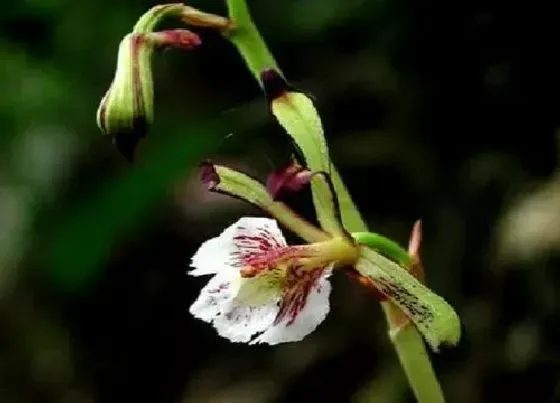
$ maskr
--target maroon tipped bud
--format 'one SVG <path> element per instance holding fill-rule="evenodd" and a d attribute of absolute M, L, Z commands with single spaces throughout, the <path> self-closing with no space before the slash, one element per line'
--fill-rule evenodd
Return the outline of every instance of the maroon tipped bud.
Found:
<path fill-rule="evenodd" d="M 209 190 L 213 190 L 220 182 L 219 176 L 215 168 L 214 164 L 208 161 L 207 161 L 200 164 L 202 169 L 201 180 L 204 184 L 206 184 Z"/>
<path fill-rule="evenodd" d="M 422 239 L 422 220 L 417 220 L 414 224 L 413 228 L 411 232 L 408 248 L 408 252 L 412 260 L 411 268 L 411 272 L 417 279 L 423 283 L 425 283 L 425 273 L 421 259 L 420 254 L 420 250 Z"/>
<path fill-rule="evenodd" d="M 185 29 L 175 29 L 173 30 L 168 30 L 151 33 L 149 38 L 155 45 L 162 46 L 169 46 L 185 50 L 192 50 L 202 44 L 201 38 L 197 34 Z"/>
<path fill-rule="evenodd" d="M 275 201 L 283 196 L 286 192 L 297 192 L 303 189 L 306 185 L 310 183 L 313 173 L 300 165 L 294 160 L 293 160 L 275 171 L 268 176 L 266 186 L 269 193 Z"/>
<path fill-rule="evenodd" d="M 260 74 L 260 77 L 265 94 L 269 102 L 284 95 L 288 91 L 292 89 L 292 88 L 283 76 L 276 70 L 272 68 L 263 70 Z"/>
<path fill-rule="evenodd" d="M 200 36 L 186 30 L 177 29 L 158 32 L 137 32 L 126 35 L 120 43 L 115 76 L 108 90 L 100 103 L 97 114 L 97 124 L 105 134 L 112 136 L 118 150 L 124 155 L 126 159 L 132 162 L 135 150 L 141 138 L 145 136 L 153 119 L 153 81 L 151 67 L 151 57 L 156 49 L 168 46 L 186 50 L 190 50 L 201 44 Z M 170 9 L 161 7 L 154 10 L 157 16 L 157 10 L 168 10 Z"/>

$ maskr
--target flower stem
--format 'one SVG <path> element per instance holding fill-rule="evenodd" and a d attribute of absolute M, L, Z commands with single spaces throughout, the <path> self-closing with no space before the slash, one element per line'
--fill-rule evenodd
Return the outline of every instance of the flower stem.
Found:
<path fill-rule="evenodd" d="M 280 72 L 276 62 L 273 56 L 268 49 L 251 17 L 250 13 L 245 0 L 226 0 L 228 9 L 228 14 L 232 24 L 232 28 L 224 32 L 225 37 L 234 44 L 245 61 L 250 71 L 261 86 L 263 85 L 260 78 L 260 73 L 267 69 L 273 69 Z"/>
<path fill-rule="evenodd" d="M 407 377 L 410 386 L 418 402 L 443 403 L 445 402 L 444 396 L 433 369 L 421 335 L 411 323 L 408 323 L 395 331 L 390 331 L 390 336 L 391 340 L 394 345 L 402 367 Z"/>
<path fill-rule="evenodd" d="M 419 403 L 443 403 L 444 399 L 441 389 L 434 372 L 423 340 L 419 332 L 410 322 L 403 312 L 390 302 L 381 302 L 389 327 L 389 334 L 409 383 Z M 226 0 L 232 28 L 224 32 L 225 37 L 234 44 L 245 61 L 252 74 L 262 87 L 260 73 L 264 70 L 272 68 L 280 72 L 276 62 L 266 45 L 257 28 L 252 20 L 245 0 Z M 333 166 L 335 173 L 335 183 L 338 199 L 344 201 L 342 220 L 347 231 L 367 233 L 369 229 L 361 217 L 340 177 Z M 381 246 L 380 252 L 399 257 L 399 261 L 406 258 L 402 249 L 394 242 L 376 234 L 366 235 L 367 241 Z"/>

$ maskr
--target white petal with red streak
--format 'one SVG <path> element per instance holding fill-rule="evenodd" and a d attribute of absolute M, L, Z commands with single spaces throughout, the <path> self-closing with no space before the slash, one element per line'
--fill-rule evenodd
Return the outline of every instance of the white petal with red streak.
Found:
<path fill-rule="evenodd" d="M 194 269 L 188 273 L 194 276 L 214 274 L 190 309 L 193 316 L 212 324 L 220 335 L 234 342 L 242 342 L 274 344 L 300 340 L 313 331 L 325 318 L 329 310 L 329 296 L 331 287 L 327 278 L 330 274 L 330 269 L 325 271 L 311 288 L 306 298 L 306 303 L 293 319 L 290 314 L 279 323 L 275 323 L 280 309 L 279 305 L 282 295 L 281 271 L 268 270 L 252 278 L 241 278 L 240 269 L 244 266 L 243 259 L 270 250 L 287 246 L 284 238 L 275 220 L 264 218 L 242 218 L 222 232 L 219 236 L 203 243 L 192 259 L 191 265 Z"/>
<path fill-rule="evenodd" d="M 201 291 L 198 298 L 191 306 L 189 311 L 193 316 L 206 322 L 211 323 L 227 309 L 230 303 L 234 298 L 239 290 L 241 277 L 229 276 L 221 274 L 213 277 Z"/>
<path fill-rule="evenodd" d="M 331 269 L 326 269 L 322 276 L 316 282 L 311 288 L 307 297 L 304 307 L 298 313 L 290 324 L 291 316 L 287 314 L 280 323 L 273 323 L 259 336 L 253 340 L 250 344 L 266 343 L 272 345 L 281 343 L 299 341 L 315 330 L 320 323 L 325 319 L 330 309 L 329 302 L 329 298 L 331 290 L 331 285 L 328 279 L 331 273 Z"/>
<path fill-rule="evenodd" d="M 222 272 L 236 272 L 243 266 L 241 258 L 273 248 L 286 247 L 286 242 L 275 220 L 261 217 L 243 217 L 226 229 L 218 236 L 203 243 L 192 258 L 191 265 L 194 269 L 187 273 L 194 276 L 215 274 Z"/>
<path fill-rule="evenodd" d="M 280 298 L 281 288 L 279 283 L 270 280 L 271 276 L 262 275 L 252 278 L 241 278 L 237 273 L 237 276 L 227 277 L 222 274 L 218 274 L 211 279 L 207 286 L 203 288 L 199 297 L 191 307 L 190 312 L 196 317 L 207 322 L 212 323 L 220 335 L 234 342 L 249 342 L 253 336 L 266 330 L 274 321 L 278 312 L 278 302 Z"/>

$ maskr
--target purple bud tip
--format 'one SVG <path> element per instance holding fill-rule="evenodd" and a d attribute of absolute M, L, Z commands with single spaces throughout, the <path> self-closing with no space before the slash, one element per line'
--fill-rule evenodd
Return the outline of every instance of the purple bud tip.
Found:
<path fill-rule="evenodd" d="M 188 30 L 182 29 L 175 29 L 173 30 L 168 30 L 157 32 L 150 34 L 156 41 L 160 46 L 169 46 L 181 49 L 187 50 L 191 50 L 201 45 L 202 41 L 199 35 Z"/>
<path fill-rule="evenodd" d="M 131 127 L 126 130 L 120 131 L 114 134 L 113 141 L 117 149 L 130 163 L 134 162 L 136 149 L 141 138 L 146 137 L 147 128 L 147 124 L 144 118 L 140 117 L 135 118 Z"/>
<path fill-rule="evenodd" d="M 220 183 L 220 179 L 218 174 L 213 163 L 207 161 L 200 164 L 202 169 L 201 180 L 204 184 L 206 184 L 209 190 L 213 190 Z"/>
<path fill-rule="evenodd" d="M 282 75 L 276 70 L 272 68 L 263 70 L 260 74 L 260 77 L 263 87 L 266 96 L 269 102 L 280 97 L 284 94 L 291 89 L 291 87 Z"/>
<path fill-rule="evenodd" d="M 312 173 L 308 170 L 300 165 L 294 160 L 293 160 L 282 167 L 273 172 L 268 176 L 266 185 L 268 193 L 271 195 L 274 200 L 278 200 L 284 194 L 290 192 L 297 192 L 303 189 L 311 181 Z"/>

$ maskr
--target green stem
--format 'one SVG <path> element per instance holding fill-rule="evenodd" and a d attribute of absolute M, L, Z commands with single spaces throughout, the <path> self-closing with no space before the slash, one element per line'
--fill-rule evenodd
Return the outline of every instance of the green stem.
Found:
<path fill-rule="evenodd" d="M 268 49 L 256 26 L 253 22 L 245 0 L 227 0 L 228 15 L 232 23 L 232 28 L 224 32 L 225 37 L 234 44 L 245 61 L 249 69 L 262 88 L 262 83 L 260 77 L 261 72 L 267 69 L 274 69 L 281 73 L 274 58 Z"/>
<path fill-rule="evenodd" d="M 383 302 L 382 306 L 388 322 L 391 340 L 395 347 L 400 361 L 409 383 L 419 403 L 443 403 L 444 399 L 441 389 L 434 372 L 423 340 L 417 329 L 409 322 L 401 311 L 389 302 Z M 270 52 L 252 20 L 245 0 L 226 0 L 232 27 L 223 34 L 235 45 L 251 72 L 262 87 L 260 75 L 263 70 L 271 68 L 280 71 L 274 58 Z M 407 253 L 396 243 L 377 234 L 369 233 L 366 225 L 352 201 L 340 177 L 336 174 L 335 183 L 340 199 L 346 202 L 345 206 L 352 214 L 343 215 L 343 221 L 347 230 L 357 233 L 357 237 L 365 240 L 364 244 L 370 243 L 377 246 L 377 250 L 401 263 L 411 260 Z M 350 226 L 348 220 L 353 221 Z"/>
<path fill-rule="evenodd" d="M 418 402 L 443 403 L 445 402 L 444 396 L 433 369 L 421 335 L 412 324 L 409 323 L 400 328 L 390 332 L 390 336 L 394 345 L 402 367 L 408 379 L 410 385 Z"/>

